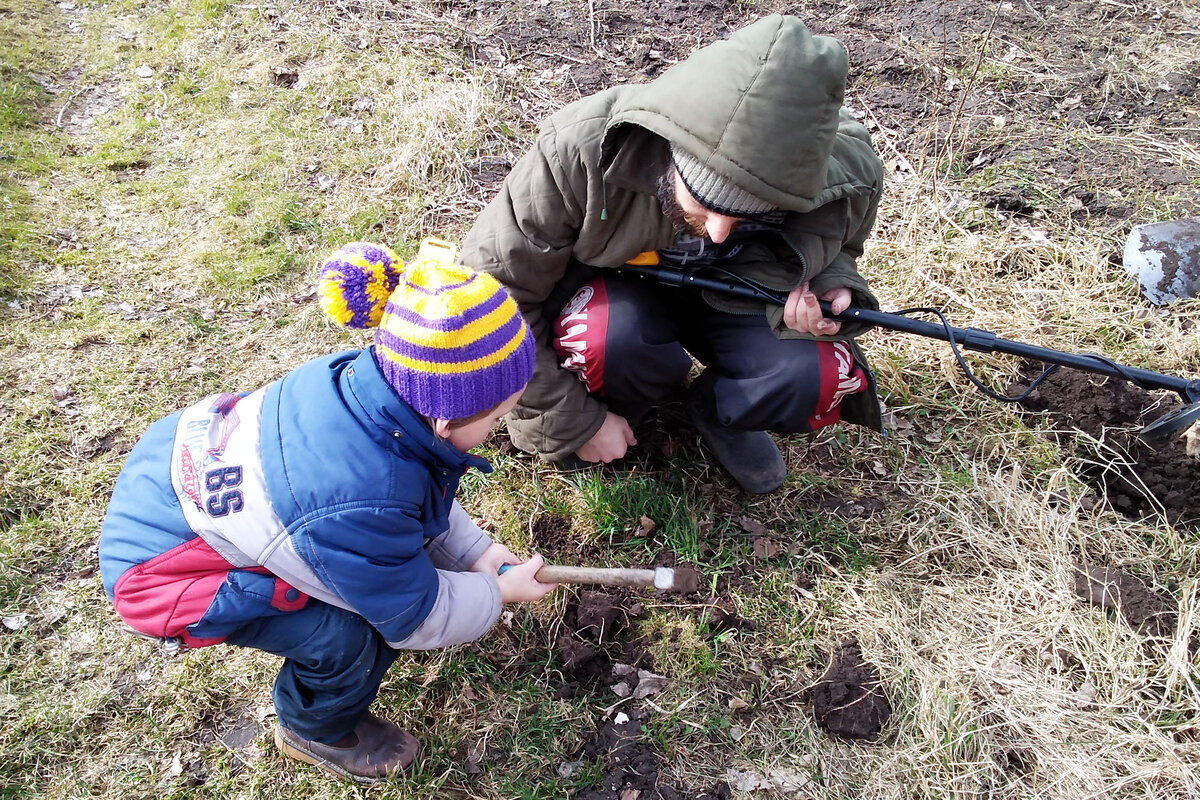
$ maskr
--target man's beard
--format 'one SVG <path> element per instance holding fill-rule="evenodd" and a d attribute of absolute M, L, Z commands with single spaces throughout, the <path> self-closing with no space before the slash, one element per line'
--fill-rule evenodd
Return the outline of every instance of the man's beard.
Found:
<path fill-rule="evenodd" d="M 656 190 L 656 196 L 660 203 L 665 217 L 670 221 L 675 232 L 680 236 L 689 235 L 706 238 L 706 232 L 705 228 L 686 214 L 677 200 L 675 181 L 675 167 L 670 167 L 658 180 Z"/>

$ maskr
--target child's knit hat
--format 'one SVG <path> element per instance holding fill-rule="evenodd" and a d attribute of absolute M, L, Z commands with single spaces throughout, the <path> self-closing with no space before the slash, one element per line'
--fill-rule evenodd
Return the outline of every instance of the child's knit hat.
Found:
<path fill-rule="evenodd" d="M 495 407 L 529 383 L 535 363 L 535 340 L 510 296 L 494 278 L 454 263 L 455 247 L 429 238 L 423 242 L 416 258 L 407 265 L 388 247 L 365 243 L 352 243 L 339 248 L 322 266 L 318 290 L 321 307 L 331 319 L 348 328 L 378 327 L 375 338 L 374 357 L 391 388 L 418 413 L 436 419 L 459 420 Z"/>

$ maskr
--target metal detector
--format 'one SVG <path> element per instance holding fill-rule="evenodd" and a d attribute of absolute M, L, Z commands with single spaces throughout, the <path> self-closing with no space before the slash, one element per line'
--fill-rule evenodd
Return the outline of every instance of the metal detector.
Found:
<path fill-rule="evenodd" d="M 885 329 L 908 333 L 949 342 L 960 367 L 975 386 L 994 400 L 1016 402 L 1027 398 L 1045 378 L 1059 366 L 1063 366 L 1121 379 L 1143 389 L 1173 391 L 1182 398 L 1184 405 L 1165 414 L 1142 429 L 1138 436 L 1148 442 L 1160 442 L 1200 420 L 1200 379 L 1186 379 L 1119 364 L 1104 356 L 1093 354 L 1075 354 L 1004 339 L 991 332 L 976 328 L 958 328 L 950 325 L 941 311 L 933 308 L 912 308 L 893 313 L 875 311 L 852 306 L 839 314 L 832 313 L 829 303 L 821 300 L 820 304 L 826 316 L 837 320 L 862 322 Z M 773 290 L 730 272 L 712 267 L 694 271 L 668 267 L 624 265 L 618 269 L 623 273 L 653 280 L 665 286 L 715 291 L 723 294 L 781 305 L 785 305 L 787 293 Z M 1018 396 L 1007 396 L 996 393 L 978 380 L 963 359 L 959 345 L 969 350 L 986 353 L 996 352 L 1014 355 L 1051 365 Z M 938 317 L 940 324 L 911 319 L 907 315 L 917 313 L 932 314 Z"/>

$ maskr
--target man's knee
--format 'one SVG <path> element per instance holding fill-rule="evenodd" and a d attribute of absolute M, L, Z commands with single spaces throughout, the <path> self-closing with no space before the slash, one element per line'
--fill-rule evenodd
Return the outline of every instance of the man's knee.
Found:
<path fill-rule="evenodd" d="M 623 398 L 645 395 L 652 398 L 662 394 L 664 387 L 677 385 L 683 381 L 691 366 L 691 359 L 676 338 L 673 323 L 653 293 L 630 281 L 600 276 L 582 284 L 554 322 L 552 341 L 562 367 L 576 373 L 592 393 L 608 398 Z"/>
<path fill-rule="evenodd" d="M 589 392 L 596 393 L 603 391 L 603 379 L 609 311 L 606 288 L 603 280 L 596 278 L 588 281 L 578 288 L 553 322 L 551 340 L 562 368 L 575 373 L 587 387 Z"/>
<path fill-rule="evenodd" d="M 796 344 L 790 357 L 777 359 L 766 370 L 741 374 L 713 384 L 717 395 L 717 405 L 729 425 L 746 429 L 769 430 L 784 434 L 809 432 L 839 422 L 842 402 L 849 395 L 868 391 L 870 386 L 865 367 L 855 359 L 852 348 L 846 342 L 816 342 L 792 339 Z"/>

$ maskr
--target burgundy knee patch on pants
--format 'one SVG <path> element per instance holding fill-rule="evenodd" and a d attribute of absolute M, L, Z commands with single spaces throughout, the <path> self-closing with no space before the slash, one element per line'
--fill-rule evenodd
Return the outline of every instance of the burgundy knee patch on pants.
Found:
<path fill-rule="evenodd" d="M 813 431 L 840 421 L 841 403 L 847 395 L 863 392 L 869 387 L 866 373 L 855 361 L 850 347 L 844 342 L 818 342 L 818 356 L 820 393 L 809 423 Z"/>
<path fill-rule="evenodd" d="M 594 279 L 582 285 L 564 307 L 553 324 L 552 344 L 563 368 L 576 373 L 591 394 L 603 394 L 604 352 L 609 320 L 607 292 L 603 280 Z"/>

